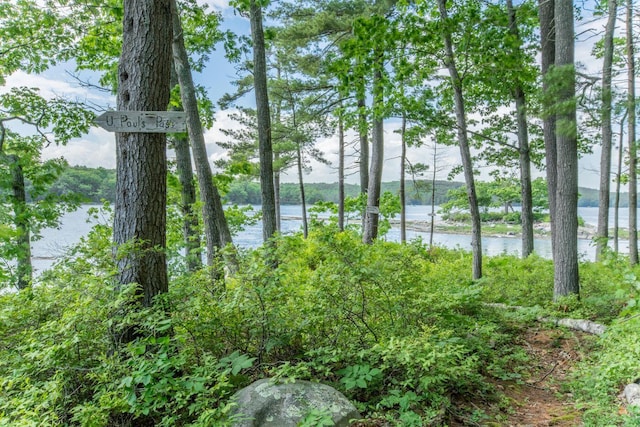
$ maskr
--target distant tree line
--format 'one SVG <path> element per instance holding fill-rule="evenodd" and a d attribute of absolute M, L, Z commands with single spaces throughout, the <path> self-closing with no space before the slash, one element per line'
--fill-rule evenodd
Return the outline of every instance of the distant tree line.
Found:
<path fill-rule="evenodd" d="M 59 195 L 67 195 L 73 193 L 80 195 L 84 203 L 99 203 L 103 200 L 113 202 L 115 198 L 115 170 L 103 168 L 91 168 L 83 166 L 73 166 L 66 169 L 52 186 L 51 191 Z M 257 205 L 261 204 L 260 186 L 258 182 L 247 180 L 236 180 L 229 184 L 223 197 L 226 203 L 242 205 L 248 204 Z M 338 203 L 338 183 L 305 183 L 305 196 L 309 205 L 318 202 L 331 202 Z M 418 180 L 407 186 L 407 203 L 413 205 L 425 205 L 430 203 L 431 197 L 431 183 L 426 181 Z M 448 181 L 435 181 L 435 205 L 442 205 L 455 199 L 455 194 L 448 192 L 464 187 L 464 183 Z M 291 205 L 300 204 L 299 188 L 297 183 L 280 183 L 280 204 Z M 579 207 L 598 207 L 598 190 L 580 187 Z M 382 191 L 398 194 L 400 185 L 399 181 L 382 182 Z M 357 197 L 360 191 L 359 184 L 345 184 L 345 193 L 347 197 Z M 628 194 L 624 192 L 621 196 L 621 206 L 628 207 Z M 517 200 L 513 205 L 518 205 Z"/>
<path fill-rule="evenodd" d="M 52 185 L 51 192 L 61 195 L 65 194 L 74 193 L 81 195 L 82 199 L 85 203 L 99 203 L 103 200 L 114 202 L 115 198 L 116 170 L 101 168 L 91 168 L 83 166 L 74 166 L 65 169 L 56 182 Z"/>

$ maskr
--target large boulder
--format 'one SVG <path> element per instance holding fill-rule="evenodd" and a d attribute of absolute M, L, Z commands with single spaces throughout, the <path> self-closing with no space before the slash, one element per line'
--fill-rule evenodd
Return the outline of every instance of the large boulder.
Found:
<path fill-rule="evenodd" d="M 305 381 L 297 381 L 285 384 L 272 384 L 268 378 L 258 381 L 239 391 L 232 398 L 237 404 L 233 411 L 234 427 L 295 427 L 313 411 L 321 411 L 331 416 L 335 426 L 342 427 L 348 426 L 351 419 L 357 419 L 361 417 L 354 405 L 340 392 L 327 385 Z"/>

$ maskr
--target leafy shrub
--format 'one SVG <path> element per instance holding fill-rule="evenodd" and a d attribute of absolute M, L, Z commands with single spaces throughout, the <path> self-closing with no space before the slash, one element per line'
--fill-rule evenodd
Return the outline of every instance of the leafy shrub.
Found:
<path fill-rule="evenodd" d="M 206 271 L 184 274 L 179 251 L 170 250 L 171 283 L 168 294 L 153 308 L 130 311 L 133 286 L 116 293 L 109 227 L 100 226 L 30 290 L 0 296 L 0 425 L 191 425 L 223 425 L 228 422 L 231 393 L 259 378 L 274 377 L 284 381 L 311 379 L 334 385 L 354 401 L 363 414 L 403 425 L 444 424 L 458 399 L 492 399 L 493 393 L 485 376 L 517 380 L 524 355 L 513 348 L 513 336 L 519 328 L 483 303 L 500 301 L 510 305 L 538 305 L 546 310 L 572 310 L 599 319 L 611 319 L 623 308 L 630 314 L 639 289 L 634 270 L 613 257 L 604 263 L 582 265 L 583 300 L 552 305 L 553 267 L 550 261 L 533 256 L 523 260 L 508 256 L 485 258 L 485 279 L 472 282 L 469 252 L 426 247 L 418 240 L 405 245 L 380 241 L 364 246 L 357 231 L 337 232 L 335 224 L 317 224 L 305 240 L 300 235 L 278 236 L 269 246 L 238 252 L 239 271 L 225 280 L 225 292 Z M 589 372 L 604 364 L 605 358 L 585 367 L 585 390 L 603 377 L 609 393 L 634 374 L 632 360 L 638 356 L 633 348 L 613 369 Z M 619 324 L 609 337 L 612 349 L 635 345 L 625 335 L 636 321 Z M 136 326 L 139 338 L 126 346 L 113 347 L 113 330 Z M 308 413 L 303 423 L 325 423 L 323 413 Z M 580 391 L 584 401 L 594 398 Z"/>
<path fill-rule="evenodd" d="M 602 426 L 607 425 L 621 425 L 624 421 L 624 417 L 620 417 L 618 396 L 624 386 L 640 378 L 640 367 L 638 363 L 640 359 L 640 343 L 638 339 L 638 331 L 640 327 L 640 318 L 637 314 L 631 317 L 623 318 L 614 322 L 600 341 L 586 362 L 580 364 L 578 369 L 575 373 L 571 388 L 581 406 L 585 409 L 583 420 L 586 425 Z M 636 425 L 638 418 L 632 414 L 625 425 Z"/>

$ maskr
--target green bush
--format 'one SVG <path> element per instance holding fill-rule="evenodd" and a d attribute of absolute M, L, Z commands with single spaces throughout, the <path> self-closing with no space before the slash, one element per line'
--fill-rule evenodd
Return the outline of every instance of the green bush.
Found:
<path fill-rule="evenodd" d="M 619 411 L 620 403 L 617 397 L 626 385 L 640 378 L 640 342 L 638 338 L 638 331 L 640 327 L 640 317 L 636 315 L 615 321 L 609 328 L 587 360 L 581 364 L 575 373 L 571 388 L 579 403 L 585 410 L 583 418 L 585 425 L 601 426 L 620 425 L 636 426 L 638 421 L 637 414 L 628 418 L 621 417 Z"/>
<path fill-rule="evenodd" d="M 584 314 L 598 321 L 633 312 L 639 286 L 633 271 L 624 261 L 612 257 L 602 263 L 581 265 L 583 299 L 552 304 L 553 267 L 550 261 L 533 256 L 523 260 L 508 256 L 485 258 L 485 279 L 471 281 L 471 255 L 466 251 L 427 247 L 418 240 L 405 245 L 381 241 L 365 246 L 356 231 L 337 232 L 335 224 L 315 224 L 306 240 L 298 235 L 279 236 L 268 246 L 238 252 L 239 272 L 224 279 L 224 292 L 205 270 L 186 275 L 177 251 L 169 250 L 171 283 L 168 294 L 152 308 L 134 310 L 133 286 L 115 292 L 110 230 L 100 225 L 70 253 L 70 257 L 42 276 L 34 288 L 0 296 L 0 425 L 224 425 L 229 422 L 230 395 L 258 378 L 271 377 L 284 381 L 308 379 L 333 385 L 354 401 L 365 416 L 389 421 L 392 425 L 444 425 L 460 401 L 496 398 L 487 377 L 518 381 L 526 356 L 514 346 L 514 335 L 535 316 L 510 317 L 486 306 L 485 302 L 502 302 L 510 305 L 535 306 L 547 313 Z M 633 319 L 615 325 L 605 339 L 602 355 L 583 367 L 583 383 L 576 385 L 576 392 L 587 406 L 604 397 L 586 393 L 602 380 L 603 394 L 608 400 L 623 381 L 633 379 L 637 352 L 633 332 L 637 321 Z M 114 346 L 114 331 L 135 327 L 139 338 L 126 346 Z M 309 413 L 304 422 L 308 425 L 325 420 L 324 413 Z M 485 419 L 476 409 L 472 419 Z"/>

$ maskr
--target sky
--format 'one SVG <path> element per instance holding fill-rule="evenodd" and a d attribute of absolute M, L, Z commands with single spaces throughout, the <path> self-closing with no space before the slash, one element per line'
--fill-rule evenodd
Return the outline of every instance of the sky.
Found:
<path fill-rule="evenodd" d="M 80 86 L 71 75 L 74 71 L 73 64 L 61 64 L 39 75 L 28 75 L 22 72 L 18 72 L 8 77 L 6 86 L 0 88 L 0 93 L 14 86 L 26 86 L 39 88 L 43 96 L 59 96 L 84 101 L 110 109 L 115 109 L 115 97 Z M 95 126 L 87 135 L 73 140 L 65 146 L 50 145 L 43 154 L 45 158 L 63 157 L 72 165 L 95 167 L 115 168 L 116 163 L 115 134 Z M 204 86 L 215 103 L 225 93 L 233 90 L 230 82 L 236 78 L 235 66 L 227 61 L 219 47 L 202 73 L 193 75 L 195 82 Z M 584 64 L 588 73 L 598 73 L 602 65 L 591 57 L 591 46 L 596 38 L 592 33 L 603 31 L 604 20 L 586 20 L 577 24 L 578 41 L 576 45 L 576 60 Z M 383 181 L 399 180 L 400 135 L 395 131 L 401 126 L 398 120 L 385 121 L 385 157 Z M 312 164 L 312 170 L 305 177 L 305 182 L 337 182 L 337 136 L 318 141 L 318 147 L 330 162 L 329 166 L 316 163 Z M 229 111 L 216 111 L 214 126 L 204 134 L 211 162 L 224 156 L 224 152 L 215 143 L 226 138 L 220 130 L 238 128 L 237 124 L 229 118 Z M 223 29 L 229 29 L 238 34 L 249 35 L 249 24 L 247 19 L 235 13 L 226 0 L 207 0 L 210 6 L 223 13 Z M 580 159 L 579 186 L 597 188 L 599 180 L 599 151 Z M 460 163 L 458 147 L 441 147 L 437 179 L 446 179 L 451 168 Z M 424 148 L 408 149 L 408 161 L 430 164 L 433 153 L 428 141 Z M 488 174 L 492 168 L 480 167 L 479 180 L 490 179 Z M 297 181 L 293 170 L 282 177 L 283 182 Z M 356 183 L 360 180 L 355 173 L 347 177 L 347 182 Z M 353 156 L 346 160 L 354 171 L 358 170 Z M 347 135 L 347 141 L 355 140 L 356 135 L 352 132 Z M 455 181 L 464 181 L 461 174 L 454 177 Z M 544 176 L 542 171 L 534 171 L 534 176 Z M 245 97 L 250 105 L 252 94 Z M 91 75 L 83 75 L 91 80 Z"/>

